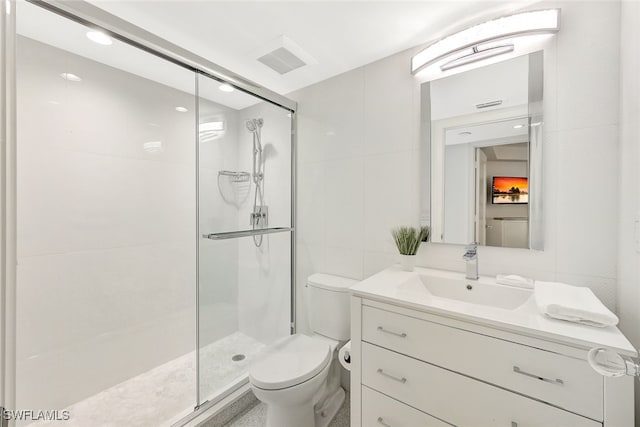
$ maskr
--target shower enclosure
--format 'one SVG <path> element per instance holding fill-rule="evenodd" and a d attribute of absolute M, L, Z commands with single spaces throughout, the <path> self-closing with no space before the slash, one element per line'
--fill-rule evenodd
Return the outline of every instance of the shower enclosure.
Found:
<path fill-rule="evenodd" d="M 3 334 L 3 370 L 2 404 L 9 409 L 55 411 L 70 418 L 64 426 L 124 425 L 131 426 L 177 425 L 247 384 L 247 367 L 263 347 L 294 330 L 293 259 L 294 103 L 83 2 L 10 2 L 5 4 L 15 22 L 16 115 L 15 162 L 17 280 L 3 284 Z M 44 420 L 22 419 L 16 425 L 60 425 Z M 9 199 L 3 198 L 3 209 L 13 209 Z"/>

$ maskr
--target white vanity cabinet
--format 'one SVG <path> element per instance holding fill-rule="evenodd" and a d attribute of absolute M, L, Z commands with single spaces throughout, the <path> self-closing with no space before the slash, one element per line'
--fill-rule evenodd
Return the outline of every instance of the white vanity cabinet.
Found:
<path fill-rule="evenodd" d="M 409 427 L 453 425 L 463 427 L 593 427 L 602 426 L 631 427 L 633 423 L 633 378 L 606 379 L 591 369 L 586 360 L 588 349 L 553 340 L 546 340 L 449 316 L 444 316 L 356 295 L 352 296 L 352 316 L 351 427 Z"/>

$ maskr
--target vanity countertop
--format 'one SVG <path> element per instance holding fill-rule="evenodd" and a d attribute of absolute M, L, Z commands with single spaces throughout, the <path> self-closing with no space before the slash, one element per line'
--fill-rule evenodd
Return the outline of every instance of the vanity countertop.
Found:
<path fill-rule="evenodd" d="M 533 295 L 533 289 L 527 290 L 531 295 L 523 304 L 512 310 L 433 296 L 427 291 L 406 284 L 415 283 L 420 276 L 433 276 L 448 280 L 465 280 L 462 273 L 423 268 L 417 268 L 412 272 L 403 271 L 398 267 L 390 267 L 360 282 L 351 288 L 351 294 L 371 299 L 429 313 L 455 318 L 504 330 L 516 332 L 523 335 L 560 342 L 587 349 L 595 347 L 608 347 L 622 354 L 634 357 L 637 356 L 637 351 L 617 327 L 598 328 L 549 318 L 539 313 Z M 481 276 L 478 281 L 467 281 L 471 284 L 477 283 L 500 287 L 492 277 Z"/>

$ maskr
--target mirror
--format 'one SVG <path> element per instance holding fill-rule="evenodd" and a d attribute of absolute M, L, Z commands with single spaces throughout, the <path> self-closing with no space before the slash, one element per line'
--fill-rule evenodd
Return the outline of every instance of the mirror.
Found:
<path fill-rule="evenodd" d="M 542 188 L 542 90 L 543 52 L 536 52 L 421 84 L 421 108 L 423 157 L 421 182 L 430 189 L 422 189 L 422 219 L 431 225 L 431 241 L 436 243 L 465 244 L 476 242 L 480 245 L 501 247 L 543 249 Z"/>

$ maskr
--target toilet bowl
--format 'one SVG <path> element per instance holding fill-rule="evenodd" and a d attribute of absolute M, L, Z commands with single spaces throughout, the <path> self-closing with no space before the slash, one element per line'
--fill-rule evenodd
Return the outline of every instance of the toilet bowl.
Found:
<path fill-rule="evenodd" d="M 266 348 L 251 366 L 249 370 L 249 378 L 252 389 L 257 398 L 267 404 L 267 427 L 326 427 L 340 408 L 345 398 L 345 392 L 340 386 L 341 372 L 342 368 L 337 359 L 339 348 L 349 340 L 349 297 L 348 288 L 357 282 L 353 280 L 324 274 L 311 275 L 307 282 L 310 295 L 310 324 L 315 333 L 311 336 L 296 334 L 281 339 Z"/>

